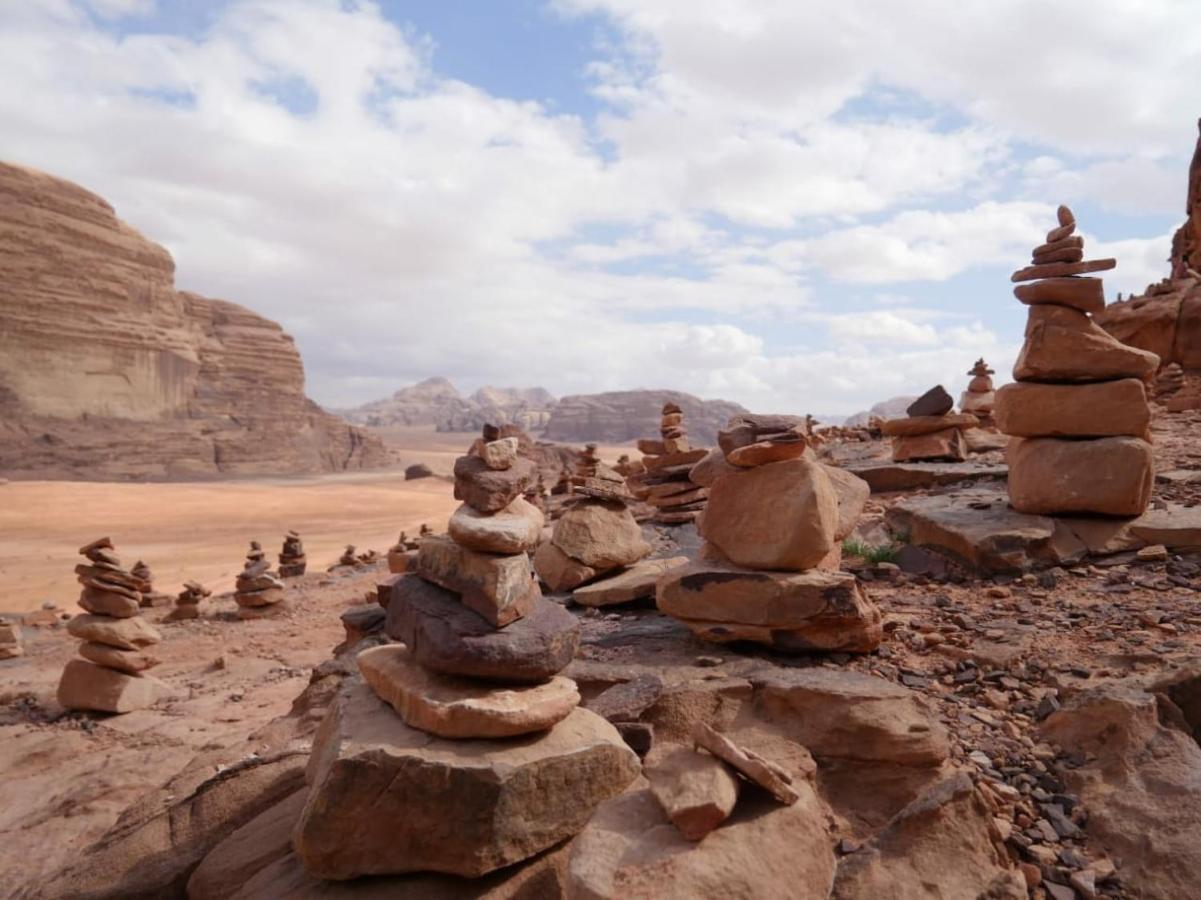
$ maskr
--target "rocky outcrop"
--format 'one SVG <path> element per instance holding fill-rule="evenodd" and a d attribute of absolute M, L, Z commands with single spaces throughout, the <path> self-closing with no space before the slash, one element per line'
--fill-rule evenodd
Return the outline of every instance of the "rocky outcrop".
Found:
<path fill-rule="evenodd" d="M 0 163 L 0 471 L 83 477 L 159 477 L 270 473 L 309 473 L 369 467 L 389 461 L 382 442 L 326 413 L 305 396 L 303 365 L 292 339 L 275 323 L 239 305 L 175 290 L 172 256 L 118 219 L 109 203 L 79 186 L 33 170 Z"/>
<path fill-rule="evenodd" d="M 663 406 L 670 402 L 681 409 L 695 444 L 708 445 L 715 443 L 717 433 L 731 417 L 747 413 L 746 409 L 736 403 L 720 400 L 703 400 L 689 394 L 665 390 L 635 390 L 563 397 L 552 411 L 544 436 L 549 441 L 570 441 L 622 442 L 659 434 Z"/>
<path fill-rule="evenodd" d="M 539 429 L 545 425 L 556 402 L 554 397 L 542 388 L 507 388 L 485 387 L 464 398 L 450 381 L 442 377 L 432 377 L 397 391 L 389 398 L 371 402 L 351 410 L 338 411 L 350 422 L 375 427 L 433 425 L 441 432 L 478 431 L 486 424 L 515 425 L 527 430 Z"/>

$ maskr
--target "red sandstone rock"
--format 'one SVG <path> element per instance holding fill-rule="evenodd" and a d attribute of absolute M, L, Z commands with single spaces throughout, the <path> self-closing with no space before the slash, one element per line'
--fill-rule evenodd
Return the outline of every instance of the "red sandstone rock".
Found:
<path fill-rule="evenodd" d="M 1055 438 L 1013 438 L 1008 448 L 1010 501 L 1014 509 L 1022 513 L 1046 515 L 1084 513 L 1118 516 L 1138 516 L 1147 508 L 1154 479 L 1152 447 L 1146 441 L 1132 437 L 1108 437 L 1091 440 L 1067 440 Z"/>
<path fill-rule="evenodd" d="M 995 415 L 998 428 L 1005 434 L 1023 437 L 1094 437 L 1127 435 L 1141 438 L 1146 434 L 1150 423 L 1150 413 L 1143 381 L 1131 378 L 1086 384 L 1046 384 L 1014 382 L 1001 388 L 997 393 Z"/>

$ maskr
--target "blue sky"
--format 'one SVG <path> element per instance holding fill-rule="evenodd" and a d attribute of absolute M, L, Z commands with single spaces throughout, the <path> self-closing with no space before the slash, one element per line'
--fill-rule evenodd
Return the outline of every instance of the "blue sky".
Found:
<path fill-rule="evenodd" d="M 543 385 L 556 394 L 663 386 L 736 400 L 759 410 L 845 414 L 940 381 L 956 392 L 980 354 L 1004 375 L 1018 347 L 1025 315 L 1007 280 L 1053 223 L 1055 204 L 1071 203 L 1092 256 L 1117 255 L 1108 293 L 1138 289 L 1165 274 L 1168 239 L 1182 217 L 1187 163 L 1196 137 L 1201 28 L 1183 0 L 977 4 L 830 2 L 698 0 L 555 0 L 364 3 L 354 0 L 55 0 L 42 4 L 0 4 L 0 157 L 60 174 L 104 195 L 125 219 L 174 253 L 179 287 L 238 301 L 281 322 L 302 348 L 311 396 L 334 407 L 368 401 L 428 375 L 446 375 L 462 387 Z"/>

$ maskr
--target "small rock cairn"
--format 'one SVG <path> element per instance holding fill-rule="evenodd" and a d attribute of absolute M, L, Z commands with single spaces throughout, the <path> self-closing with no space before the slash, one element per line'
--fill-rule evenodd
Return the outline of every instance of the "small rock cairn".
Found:
<path fill-rule="evenodd" d="M 0 660 L 12 659 L 21 656 L 24 651 L 19 622 L 0 618 Z"/>
<path fill-rule="evenodd" d="M 968 450 L 963 434 L 964 429 L 978 427 L 980 423 L 977 417 L 968 413 L 952 414 L 953 397 L 939 384 L 926 392 L 907 408 L 907 417 L 882 421 L 880 425 L 881 433 L 892 438 L 892 459 L 897 462 L 930 461 L 947 461 L 958 462 L 966 459 Z"/>
<path fill-rule="evenodd" d="M 995 402 L 995 395 L 992 377 L 994 372 L 981 357 L 966 374 L 972 376 L 967 388 L 961 395 L 960 412 L 977 416 L 983 428 L 993 426 L 992 414 Z"/>
<path fill-rule="evenodd" d="M 258 541 L 251 541 L 244 568 L 237 577 L 234 598 L 238 608 L 238 617 L 243 620 L 260 618 L 281 613 L 285 608 L 281 603 L 284 599 L 284 585 L 273 572 L 262 548 Z"/>
<path fill-rule="evenodd" d="M 199 618 L 199 604 L 211 595 L 211 590 L 198 582 L 192 581 L 185 581 L 181 591 L 175 599 L 175 607 L 167 618 L 171 621 L 188 620 Z"/>
<path fill-rule="evenodd" d="M 1058 207 L 1058 226 L 1047 233 L 1046 242 L 1034 250 L 1032 264 L 1012 274 L 1016 297 L 1030 307 L 1024 345 L 1014 366 L 1014 382 L 997 391 L 995 413 L 998 429 L 1012 437 L 1008 450 L 1010 503 L 1016 511 L 1034 514 L 1095 514 L 1136 517 L 1147 509 L 1154 479 L 1153 458 L 1149 429 L 1150 417 L 1146 386 L 1158 368 L 1159 356 L 1120 343 L 1090 319 L 1105 307 L 1102 279 L 1080 275 L 1115 268 L 1115 259 L 1083 260 L 1083 239 L 1075 234 L 1076 220 L 1068 206 Z"/>
<path fill-rule="evenodd" d="M 699 637 L 712 642 L 755 641 L 781 651 L 871 651 L 882 639 L 881 613 L 861 591 L 853 574 L 839 571 L 842 539 L 852 532 L 870 492 L 867 483 L 850 472 L 815 462 L 800 427 L 780 432 L 771 417 L 736 417 L 718 436 L 724 460 L 706 460 L 704 480 L 711 484 L 708 506 L 697 528 L 704 539 L 702 561 L 668 571 L 657 583 L 657 608 L 684 623 Z"/>
<path fill-rule="evenodd" d="M 606 720 L 578 706 L 580 696 L 574 681 L 558 674 L 572 660 L 579 641 L 578 621 L 560 605 L 544 598 L 531 572 L 528 553 L 539 541 L 544 517 L 521 496 L 536 476 L 534 463 L 517 455 L 515 440 L 480 442 L 455 463 L 455 496 L 463 502 L 450 518 L 449 535 L 423 538 L 412 572 L 396 576 L 381 592 L 387 636 L 404 643 L 369 648 L 356 657 L 366 684 L 348 682 L 313 752 L 322 763 L 314 778 L 311 798 L 294 832 L 294 848 L 306 868 L 317 877 L 340 879 L 370 874 L 435 871 L 474 878 L 529 857 L 582 830 L 596 804 L 620 792 L 639 773 L 637 759 Z M 363 811 L 376 826 L 348 828 L 332 808 L 353 816 Z"/>
<path fill-rule="evenodd" d="M 395 544 L 389 548 L 386 555 L 389 571 L 394 574 L 404 573 L 410 569 L 416 558 L 416 553 L 419 545 L 417 540 L 409 538 L 406 531 L 402 530 Z"/>
<path fill-rule="evenodd" d="M 148 565 L 139 559 L 131 569 L 130 573 L 138 582 L 138 589 L 141 594 L 141 607 L 146 608 L 171 606 L 173 598 L 168 594 L 158 592 L 153 589 L 153 575 Z"/>
<path fill-rule="evenodd" d="M 148 707 L 171 693 L 167 685 L 145 672 L 161 662 L 144 649 L 161 641 L 160 633 L 140 617 L 141 601 L 138 578 L 122 567 L 109 538 L 103 537 L 79 549 L 89 562 L 75 566 L 75 571 L 83 587 L 78 603 L 88 614 L 73 617 L 68 624 L 68 632 L 83 641 L 79 648 L 81 658 L 70 661 L 64 669 L 57 691 L 58 702 L 67 709 L 122 713 Z"/>
<path fill-rule="evenodd" d="M 682 409 L 676 404 L 668 402 L 663 406 L 661 414 L 661 438 L 657 440 L 638 440 L 637 447 L 643 453 L 642 464 L 643 472 L 629 478 L 630 489 L 635 497 L 650 504 L 656 511 L 651 520 L 657 524 L 677 525 L 695 521 L 704 508 L 708 493 L 707 488 L 693 482 L 688 475 L 692 466 L 706 456 L 708 451 L 704 449 L 692 449 L 687 435 Z"/>
<path fill-rule="evenodd" d="M 286 535 L 278 558 L 279 562 L 278 572 L 281 578 L 304 576 L 307 566 L 307 559 L 300 535 L 295 530 L 289 530 Z"/>

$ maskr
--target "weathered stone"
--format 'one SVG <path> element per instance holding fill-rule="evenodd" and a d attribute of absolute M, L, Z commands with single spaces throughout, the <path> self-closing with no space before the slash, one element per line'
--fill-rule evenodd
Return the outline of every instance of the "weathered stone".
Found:
<path fill-rule="evenodd" d="M 663 680 L 653 673 L 646 673 L 608 687 L 585 704 L 587 708 L 613 723 L 637 720 L 643 713 L 657 702 L 664 690 Z"/>
<path fill-rule="evenodd" d="M 518 458 L 519 443 L 517 437 L 509 437 L 485 443 L 481 449 L 480 456 L 491 470 L 506 470 L 512 467 Z"/>
<path fill-rule="evenodd" d="M 67 623 L 67 630 L 70 635 L 85 641 L 97 642 L 120 649 L 135 650 L 161 642 L 162 636 L 160 632 L 140 616 L 116 619 L 107 616 L 85 615 L 73 616 Z"/>
<path fill-rule="evenodd" d="M 1150 422 L 1150 411 L 1143 382 L 1137 379 L 1128 378 L 1119 380 L 1086 384 L 1064 385 L 1015 382 L 1004 386 L 998 391 L 995 413 L 997 427 L 1006 434 L 1022 437 L 1062 437 L 1143 436 L 1147 434 Z"/>
<path fill-rule="evenodd" d="M 480 615 L 494 626 L 503 627 L 527 614 L 542 594 L 532 576 L 529 557 L 525 553 L 506 555 L 480 553 L 459 545 L 449 537 L 428 537 L 421 543 L 415 571 L 422 577 L 460 595 L 462 604 Z"/>
<path fill-rule="evenodd" d="M 544 517 L 541 511 L 520 496 L 503 509 L 493 514 L 483 514 L 465 504 L 458 507 L 449 519 L 448 534 L 457 543 L 474 551 L 504 554 L 516 554 L 535 550 L 539 542 L 544 524 Z"/>
<path fill-rule="evenodd" d="M 1159 365 L 1159 357 L 1150 352 L 1122 344 L 1078 310 L 1057 306 L 1039 306 L 1031 309 L 1026 330 L 1026 339 L 1015 363 L 1013 374 L 1018 381 L 1071 382 L 1104 381 L 1119 378 L 1136 378 L 1144 380 L 1152 376 Z"/>
<path fill-rule="evenodd" d="M 1142 439 L 1130 437 L 1109 437 L 1091 440 L 1067 440 L 1055 438 L 1014 438 L 1009 445 L 1009 492 L 1012 505 L 1019 512 L 1044 515 L 1083 513 L 1120 516 L 1139 516 L 1148 506 L 1154 478 L 1152 447 Z"/>
<path fill-rule="evenodd" d="M 651 552 L 634 517 L 624 505 L 590 500 L 575 504 L 556 521 L 551 539 L 553 544 L 569 557 L 599 572 L 634 563 Z"/>
<path fill-rule="evenodd" d="M 907 415 L 911 417 L 938 417 L 943 416 L 950 412 L 954 404 L 953 398 L 941 385 L 937 385 L 923 394 L 907 407 Z"/>
<path fill-rule="evenodd" d="M 151 676 L 127 674 L 83 660 L 74 659 L 66 664 L 57 691 L 58 702 L 67 709 L 86 710 L 114 713 L 123 713 L 150 707 L 173 693 L 165 683 Z"/>
<path fill-rule="evenodd" d="M 966 460 L 967 452 L 962 430 L 956 427 L 915 436 L 900 436 L 892 438 L 891 446 L 892 458 L 895 462 L 936 460 L 961 461 Z"/>
<path fill-rule="evenodd" d="M 279 604 L 284 598 L 284 590 L 282 586 L 274 586 L 258 590 L 240 591 L 234 592 L 234 599 L 238 606 L 247 609 L 261 609 Z"/>
<path fill-rule="evenodd" d="M 782 651 L 836 651 L 867 652 L 877 648 L 882 638 L 881 612 L 861 592 L 853 574 L 814 569 L 795 573 L 738 570 L 698 563 L 666 573 L 658 584 L 656 602 L 661 612 L 680 620 L 703 639 L 719 642 L 752 640 Z"/>
<path fill-rule="evenodd" d="M 881 423 L 879 431 L 886 436 L 920 436 L 935 433 L 950 428 L 973 428 L 980 424 L 977 416 L 962 413 L 933 416 L 916 416 L 886 420 Z"/>
<path fill-rule="evenodd" d="M 688 480 L 698 486 L 711 487 L 716 480 L 723 475 L 737 472 L 738 468 L 730 465 L 726 460 L 725 455 L 720 449 L 713 449 L 707 453 L 705 457 L 691 468 L 688 474 Z"/>
<path fill-rule="evenodd" d="M 1116 267 L 1116 259 L 1109 258 L 1072 263 L 1054 263 L 1042 265 L 1032 265 L 1014 272 L 1011 278 L 1012 282 L 1032 281 L 1037 279 L 1060 278 L 1064 276 L 1070 276 L 1081 275 L 1093 272 L 1109 270 Z"/>
<path fill-rule="evenodd" d="M 1159 544 L 1176 551 L 1201 551 L 1201 507 L 1183 506 L 1172 504 L 1162 509 L 1149 509 L 1129 524 L 1129 532 L 1140 543 Z"/>
<path fill-rule="evenodd" d="M 527 615 L 499 630 L 460 603 L 453 594 L 410 574 L 401 579 L 393 590 L 393 598 L 387 607 L 386 632 L 392 639 L 404 641 L 421 665 L 436 672 L 485 679 L 525 682 L 539 682 L 554 675 L 570 663 L 579 644 L 579 624 L 575 617 L 558 604 L 540 597 Z"/>
<path fill-rule="evenodd" d="M 537 468 L 534 462 L 524 457 L 518 457 L 508 469 L 493 470 L 480 457 L 470 455 L 457 458 L 454 467 L 455 484 L 454 496 L 476 510 L 486 513 L 498 512 L 508 506 L 532 486 L 537 475 Z"/>
<path fill-rule="evenodd" d="M 401 574 L 409 571 L 414 568 L 419 551 L 417 550 L 400 550 L 392 547 L 387 554 L 387 560 L 389 572 L 393 574 Z"/>
<path fill-rule="evenodd" d="M 597 577 L 598 571 L 570 557 L 550 541 L 544 541 L 533 556 L 533 567 L 539 578 L 554 592 L 570 591 Z"/>
<path fill-rule="evenodd" d="M 1008 467 L 973 463 L 920 463 L 902 464 L 886 461 L 865 463 L 848 464 L 848 470 L 868 483 L 873 493 L 904 491 L 962 482 L 989 481 L 1006 478 Z"/>
<path fill-rule="evenodd" d="M 99 589 L 90 583 L 84 585 L 78 602 L 79 606 L 91 613 L 100 616 L 106 616 L 116 618 L 131 618 L 139 615 L 140 605 L 140 595 L 135 599 L 108 589 Z"/>
<path fill-rule="evenodd" d="M 839 523 L 838 497 L 821 465 L 805 459 L 795 459 L 764 465 L 720 478 L 710 489 L 709 503 L 699 527 L 699 532 L 736 565 L 750 568 L 796 570 L 811 568 L 830 552 Z"/>
<path fill-rule="evenodd" d="M 754 443 L 736 448 L 726 455 L 727 462 L 736 467 L 748 468 L 779 461 L 798 458 L 803 455 L 808 445 L 804 436 L 798 433 L 786 433 L 788 437 L 769 440 L 761 440 Z"/>
<path fill-rule="evenodd" d="M 652 794 L 667 817 L 685 838 L 692 841 L 699 841 L 725 821 L 733 810 L 738 797 L 739 782 L 722 761 L 707 753 L 699 753 L 685 746 L 673 746 L 649 759 L 644 769 Z"/>
<path fill-rule="evenodd" d="M 312 791 L 293 834 L 294 849 L 312 875 L 329 879 L 346 879 L 361 875 L 429 871 L 475 877 L 526 859 L 583 829 L 598 803 L 620 793 L 638 775 L 639 761 L 608 722 L 580 707 L 543 735 L 516 740 L 443 740 L 404 725 L 364 684 L 348 683 L 323 723 L 314 744 L 311 772 Z"/>
<path fill-rule="evenodd" d="M 159 665 L 160 661 L 157 657 L 138 650 L 127 650 L 115 648 L 103 643 L 86 641 L 79 646 L 78 652 L 84 659 L 117 671 L 135 675 Z"/>
<path fill-rule="evenodd" d="M 793 776 L 780 766 L 750 750 L 737 744 L 725 735 L 718 732 L 705 722 L 696 722 L 692 735 L 695 744 L 731 766 L 750 781 L 765 789 L 779 802 L 791 805 L 800 799 L 799 792 L 792 786 Z"/>
<path fill-rule="evenodd" d="M 835 493 L 838 505 L 838 522 L 834 535 L 837 549 L 841 550 L 841 542 L 853 531 L 861 516 L 864 507 L 871 492 L 871 487 L 864 479 L 840 467 L 822 464 L 822 469 L 826 474 Z"/>
<path fill-rule="evenodd" d="M 656 584 L 660 577 L 672 569 L 688 564 L 688 557 L 681 556 L 664 559 L 645 559 L 622 571 L 593 583 L 575 589 L 572 595 L 572 601 L 582 606 L 597 607 L 625 603 L 638 599 L 654 596 Z"/>
<path fill-rule="evenodd" d="M 547 730 L 566 717 L 579 703 L 579 693 L 573 680 L 557 676 L 541 683 L 520 685 L 489 682 L 432 672 L 417 663 L 406 646 L 386 645 L 369 648 L 357 654 L 357 664 L 366 681 L 380 698 L 386 702 L 412 727 L 442 737 L 459 739 L 512 737 Z"/>

